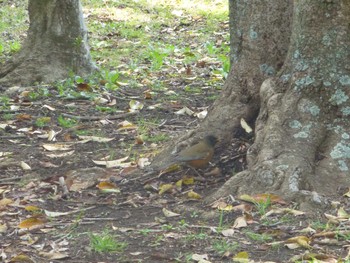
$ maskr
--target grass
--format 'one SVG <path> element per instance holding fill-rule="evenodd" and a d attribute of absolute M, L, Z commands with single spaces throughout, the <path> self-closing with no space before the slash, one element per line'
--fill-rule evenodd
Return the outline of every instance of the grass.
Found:
<path fill-rule="evenodd" d="M 261 234 L 249 231 L 245 231 L 245 235 L 250 238 L 250 239 L 258 242 L 263 243 L 270 241 L 273 239 L 272 236 L 268 235 L 269 234 L 263 233 Z"/>
<path fill-rule="evenodd" d="M 227 252 L 233 253 L 234 252 L 238 249 L 239 245 L 237 244 L 239 243 L 233 242 L 232 243 L 226 240 L 222 239 L 221 239 L 213 242 L 212 247 L 219 255 L 222 255 L 226 253 Z"/>
<path fill-rule="evenodd" d="M 268 209 L 271 205 L 271 200 L 268 196 L 268 198 L 265 199 L 267 200 L 262 200 L 254 203 L 255 207 L 258 209 L 258 213 L 262 216 L 266 214 Z"/>
<path fill-rule="evenodd" d="M 77 123 L 77 121 L 73 119 L 69 118 L 66 118 L 61 115 L 57 118 L 57 120 L 59 125 L 64 128 L 70 128 L 76 125 Z"/>
<path fill-rule="evenodd" d="M 118 241 L 115 236 L 111 234 L 107 231 L 104 231 L 104 232 L 96 234 L 89 234 L 90 244 L 91 249 L 96 252 L 101 253 L 112 252 L 116 252 L 120 253 L 124 251 L 124 250 L 127 246 L 127 243 L 125 242 Z"/>

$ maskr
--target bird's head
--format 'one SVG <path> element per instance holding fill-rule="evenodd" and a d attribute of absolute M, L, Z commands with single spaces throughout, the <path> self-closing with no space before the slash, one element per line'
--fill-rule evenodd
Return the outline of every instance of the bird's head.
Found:
<path fill-rule="evenodd" d="M 218 138 L 213 135 L 206 135 L 204 139 L 207 144 L 214 147 L 217 142 L 218 142 Z"/>

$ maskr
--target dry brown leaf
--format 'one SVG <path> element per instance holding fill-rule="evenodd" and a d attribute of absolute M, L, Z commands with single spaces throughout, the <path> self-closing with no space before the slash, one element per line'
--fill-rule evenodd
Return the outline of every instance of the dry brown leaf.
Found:
<path fill-rule="evenodd" d="M 18 114 L 17 113 L 16 118 L 18 121 L 22 121 L 31 120 L 32 116 L 33 115 L 27 114 Z"/>
<path fill-rule="evenodd" d="M 119 188 L 113 183 L 104 181 L 102 182 L 101 182 L 97 185 L 97 189 L 98 187 L 102 192 L 107 193 L 111 193 L 111 192 L 115 193 L 119 193 L 120 192 Z"/>
<path fill-rule="evenodd" d="M 237 218 L 236 219 L 233 225 L 233 228 L 239 229 L 240 228 L 247 227 L 247 222 L 245 217 L 243 216 Z"/>
<path fill-rule="evenodd" d="M 31 217 L 20 222 L 20 224 L 18 226 L 19 228 L 24 229 L 28 229 L 39 228 L 44 226 L 46 220 L 42 217 L 37 217 L 33 216 L 35 217 Z"/>

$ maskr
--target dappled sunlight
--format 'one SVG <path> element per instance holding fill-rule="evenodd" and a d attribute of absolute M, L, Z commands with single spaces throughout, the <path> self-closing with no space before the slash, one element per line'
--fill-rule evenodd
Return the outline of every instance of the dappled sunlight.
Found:
<path fill-rule="evenodd" d="M 152 21 L 150 15 L 143 13 L 139 13 L 135 12 L 135 9 L 130 8 L 108 7 L 104 7 L 100 8 L 85 8 L 83 9 L 85 16 L 83 17 L 88 18 L 91 16 L 96 17 L 97 17 L 98 20 L 106 22 L 119 21 L 126 21 L 130 22 L 134 21 L 141 22 L 148 22 Z"/>
<path fill-rule="evenodd" d="M 165 0 L 149 0 L 145 1 L 151 6 L 153 7 L 162 6 L 166 6 L 171 7 L 175 9 L 183 9 L 190 13 L 194 14 L 197 13 L 217 13 L 228 14 L 227 1 L 219 0 L 207 1 L 193 0 L 195 1 L 187 0 L 169 0 L 171 1 Z"/>

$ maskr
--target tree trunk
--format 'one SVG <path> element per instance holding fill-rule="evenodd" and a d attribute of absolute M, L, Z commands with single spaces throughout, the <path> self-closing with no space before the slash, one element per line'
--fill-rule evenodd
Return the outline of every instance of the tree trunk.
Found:
<path fill-rule="evenodd" d="M 207 117 L 196 130 L 189 133 L 182 137 L 179 141 L 189 144 L 198 137 L 202 137 L 210 133 L 218 136 L 221 140 L 221 145 L 224 146 L 235 135 L 239 135 L 241 130 L 240 121 L 242 117 L 249 122 L 254 122 L 258 114 L 260 105 L 259 88 L 265 79 L 276 74 L 283 64 L 288 48 L 291 28 L 292 1 L 280 1 L 258 0 L 243 1 L 229 0 L 230 21 L 231 51 L 230 57 L 231 65 L 231 70 L 225 83 L 222 93 L 212 106 Z M 175 151 L 172 146 L 164 150 L 154 161 L 154 166 L 164 167 L 168 162 L 168 157 Z M 183 145 L 177 144 L 177 149 Z"/>
<path fill-rule="evenodd" d="M 350 26 L 350 2 L 346 0 L 332 1 L 269 1 L 247 1 L 246 6 L 236 10 L 237 14 L 233 14 L 233 8 L 239 7 L 238 1 L 233 1 L 230 15 L 237 15 L 237 21 L 231 22 L 231 27 L 242 29 L 238 32 L 235 28 L 233 33 L 240 32 L 242 40 L 233 42 L 234 53 L 239 55 L 233 59 L 233 66 L 225 86 L 224 95 L 215 103 L 212 111 L 204 123 L 204 128 L 216 126 L 217 132 L 222 134 L 223 128 L 218 123 L 228 123 L 230 133 L 237 128 L 240 117 L 244 117 L 255 123 L 255 141 L 248 151 L 248 169 L 234 176 L 218 191 L 210 197 L 208 201 L 231 194 L 244 193 L 263 193 L 274 192 L 287 198 L 301 201 L 305 208 L 312 204 L 325 204 L 323 196 L 336 195 L 339 187 L 349 186 L 350 148 L 350 123 L 348 119 L 350 114 Z M 259 42 L 259 47 L 249 45 Z M 256 97 L 259 89 L 260 99 Z M 292 21 L 290 30 L 288 21 Z M 219 112 L 224 107 L 226 112 Z M 266 78 L 269 73 L 273 77 Z M 293 12 L 289 11 L 293 5 Z M 255 118 L 259 108 L 259 115 Z"/>
<path fill-rule="evenodd" d="M 90 73 L 96 68 L 91 61 L 87 40 L 87 31 L 84 24 L 81 5 L 79 0 L 69 0 L 65 1 L 55 0 L 47 0 L 43 1 L 29 0 L 28 6 L 30 25 L 27 38 L 24 43 L 22 48 L 16 56 L 1 69 L 0 74 L 0 85 L 6 86 L 13 85 L 29 85 L 35 82 L 50 82 L 65 78 L 71 73 L 77 74 L 83 76 Z"/>

